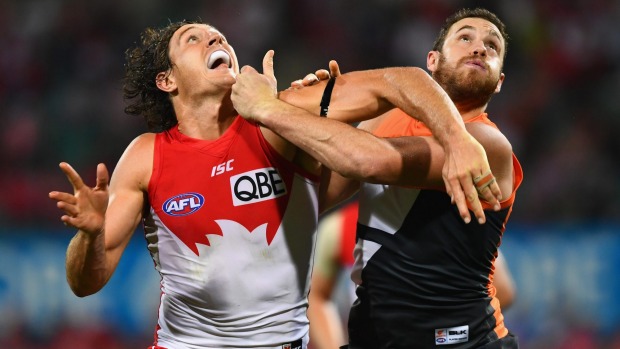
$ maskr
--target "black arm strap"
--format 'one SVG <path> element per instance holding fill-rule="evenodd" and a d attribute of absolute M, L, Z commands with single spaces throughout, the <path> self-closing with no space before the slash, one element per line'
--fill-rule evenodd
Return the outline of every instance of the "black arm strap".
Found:
<path fill-rule="evenodd" d="M 330 102 L 332 93 L 333 87 L 335 83 L 336 77 L 331 77 L 328 82 L 325 88 L 320 104 L 320 116 L 322 117 L 326 117 L 327 115 Z"/>

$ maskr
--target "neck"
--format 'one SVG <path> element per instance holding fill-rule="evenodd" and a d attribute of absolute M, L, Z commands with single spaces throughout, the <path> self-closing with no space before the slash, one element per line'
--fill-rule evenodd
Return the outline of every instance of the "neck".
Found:
<path fill-rule="evenodd" d="M 190 137 L 199 139 L 210 140 L 216 139 L 223 135 L 230 126 L 238 114 L 235 110 L 228 95 L 226 98 L 220 98 L 206 97 L 197 103 L 196 100 L 185 103 L 178 101 L 180 103 L 173 103 L 175 107 L 175 112 L 177 116 L 180 132 Z"/>
<path fill-rule="evenodd" d="M 473 107 L 470 105 L 465 104 L 461 103 L 462 104 L 456 104 L 457 109 L 462 117 L 463 120 L 466 121 L 479 115 L 485 112 L 487 107 L 487 104 L 483 105 L 484 106 Z"/>

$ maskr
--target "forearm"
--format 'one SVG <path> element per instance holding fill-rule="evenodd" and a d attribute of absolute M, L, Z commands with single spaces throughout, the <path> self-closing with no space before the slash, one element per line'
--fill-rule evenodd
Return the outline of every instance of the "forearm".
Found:
<path fill-rule="evenodd" d="M 95 235 L 90 235 L 82 231 L 78 231 L 71 241 L 67 249 L 66 260 L 66 273 L 67 281 L 71 289 L 77 296 L 82 297 L 93 294 L 100 290 L 105 284 L 109 277 L 108 269 L 106 264 L 105 235 L 103 232 Z"/>
<path fill-rule="evenodd" d="M 359 180 L 372 181 L 376 168 L 382 166 L 382 160 L 387 160 L 391 157 L 396 157 L 400 156 L 385 140 L 378 138 L 367 132 L 359 130 L 352 126 L 338 121 L 317 117 L 304 110 L 274 99 L 273 104 L 256 112 L 257 120 L 270 129 L 299 147 L 324 165 L 346 177 Z M 379 156 L 384 156 L 380 161 L 373 160 Z"/>
<path fill-rule="evenodd" d="M 331 98 L 328 117 L 337 120 L 349 123 L 358 122 L 374 118 L 393 108 L 399 108 L 412 117 L 425 123 L 441 145 L 445 148 L 452 141 L 466 139 L 466 134 L 463 121 L 457 109 L 445 91 L 422 69 L 415 67 L 394 67 L 388 68 L 351 72 L 337 77 Z M 301 89 L 282 91 L 279 96 L 281 100 L 306 110 L 314 114 L 318 114 L 320 101 L 326 82 L 324 81 L 319 84 Z"/>
<path fill-rule="evenodd" d="M 384 83 L 373 85 L 376 93 L 393 107 L 399 108 L 412 117 L 423 122 L 432 132 L 434 136 L 444 148 L 456 137 L 464 137 L 466 133 L 463 121 L 456 107 L 447 94 L 426 72 L 418 68 L 387 68 L 381 70 Z"/>

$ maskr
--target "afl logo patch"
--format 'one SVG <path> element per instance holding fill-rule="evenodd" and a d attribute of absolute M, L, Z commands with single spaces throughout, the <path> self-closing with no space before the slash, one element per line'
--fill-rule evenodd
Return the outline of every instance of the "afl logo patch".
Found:
<path fill-rule="evenodd" d="M 194 213 L 202 207 L 204 203 L 204 198 L 201 194 L 195 193 L 183 193 L 170 198 L 163 203 L 162 210 L 167 214 L 173 216 L 185 216 Z"/>

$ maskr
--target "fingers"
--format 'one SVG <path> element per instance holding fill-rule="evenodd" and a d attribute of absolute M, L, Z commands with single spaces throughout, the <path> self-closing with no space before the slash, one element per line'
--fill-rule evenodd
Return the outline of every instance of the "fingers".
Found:
<path fill-rule="evenodd" d="M 498 184 L 496 179 L 490 170 L 488 170 L 483 173 L 473 178 L 473 179 L 478 195 L 492 206 L 496 212 L 501 208 L 499 201 L 501 198 L 501 191 Z"/>
<path fill-rule="evenodd" d="M 463 220 L 466 224 L 470 223 L 471 219 L 469 208 L 467 203 L 471 197 L 468 193 L 464 192 L 461 183 L 457 178 L 452 180 L 448 181 L 449 185 L 449 190 L 448 185 L 446 186 L 448 194 L 450 195 L 452 203 L 457 205 L 458 210 L 460 215 Z M 476 196 L 474 194 L 474 199 Z M 471 186 L 473 187 L 473 183 Z"/>
<path fill-rule="evenodd" d="M 64 225 L 70 227 L 78 229 L 82 229 L 83 221 L 84 220 L 80 218 L 75 214 L 65 214 L 60 218 Z"/>
<path fill-rule="evenodd" d="M 314 74 L 307 74 L 301 82 L 303 86 L 310 86 L 320 81 L 318 77 Z"/>
<path fill-rule="evenodd" d="M 290 88 L 295 89 L 299 89 L 307 86 L 311 86 L 321 81 L 329 79 L 333 76 L 340 76 L 340 70 L 338 64 L 335 60 L 331 60 L 329 64 L 329 70 L 324 69 L 320 69 L 316 70 L 314 74 L 307 74 L 303 79 L 299 79 L 294 81 L 290 83 Z M 268 59 L 269 51 L 265 56 L 263 63 L 264 65 L 268 64 Z M 271 70 L 273 73 L 273 53 L 270 58 L 271 60 Z M 271 49 L 270 52 L 274 52 Z M 264 75 L 267 75 L 266 71 Z"/>
<path fill-rule="evenodd" d="M 61 218 L 61 220 L 65 225 L 70 224 L 69 220 L 78 214 L 78 209 L 76 205 L 77 203 L 77 198 L 73 195 L 68 193 L 53 191 L 49 193 L 50 199 L 57 201 L 56 206 L 64 212 L 64 214 Z"/>
<path fill-rule="evenodd" d="M 330 74 L 326 69 L 321 69 L 312 74 L 308 74 L 302 79 L 295 80 L 291 83 L 291 87 L 296 89 L 308 86 L 314 85 L 322 80 L 326 80 L 330 78 Z"/>
<path fill-rule="evenodd" d="M 502 200 L 502 195 L 501 190 L 496 180 L 495 182 L 488 186 L 486 190 L 483 192 L 485 193 L 483 197 L 484 197 L 486 201 L 493 205 L 495 211 L 499 211 L 501 209 L 500 202 L 501 198 Z M 488 198 L 488 192 L 490 192 L 492 196 L 492 198 Z"/>
<path fill-rule="evenodd" d="M 466 195 L 467 199 L 474 214 L 479 224 L 483 224 L 486 222 L 486 218 L 482 204 L 479 199 L 478 194 L 472 186 L 471 186 Z"/>
<path fill-rule="evenodd" d="M 263 59 L 263 74 L 271 78 L 275 78 L 274 68 L 273 57 L 275 53 L 274 50 L 268 50 Z"/>
<path fill-rule="evenodd" d="M 331 76 L 329 71 L 325 69 L 320 69 L 316 71 L 314 75 L 320 80 L 325 80 L 330 78 Z"/>
<path fill-rule="evenodd" d="M 483 189 L 483 190 L 478 192 L 478 194 L 481 200 L 485 201 L 491 205 L 495 211 L 499 211 L 501 208 L 500 202 L 489 187 Z"/>
<path fill-rule="evenodd" d="M 341 75 L 340 69 L 338 64 L 337 61 L 333 60 L 332 59 L 329 63 L 330 72 L 331 76 L 335 76 L 336 77 Z"/>
<path fill-rule="evenodd" d="M 73 187 L 74 191 L 77 191 L 84 187 L 84 183 L 78 173 L 74 170 L 72 166 L 65 162 L 61 162 L 59 165 L 60 168 L 66 176 L 69 181 Z"/>
<path fill-rule="evenodd" d="M 63 211 L 64 211 L 66 216 L 74 217 L 78 215 L 79 214 L 79 210 L 77 206 L 73 204 L 69 204 L 68 202 L 64 201 L 58 201 L 57 203 L 57 207 Z"/>
<path fill-rule="evenodd" d="M 109 173 L 106 167 L 103 163 L 99 163 L 97 167 L 97 172 L 96 185 L 95 189 L 98 190 L 107 190 L 107 189 L 109 182 Z"/>
<path fill-rule="evenodd" d="M 76 203 L 76 199 L 74 195 L 68 193 L 62 192 L 53 191 L 49 193 L 49 198 L 56 201 L 61 202 L 61 201 L 73 205 Z"/>

